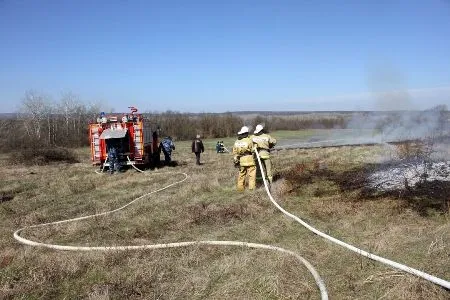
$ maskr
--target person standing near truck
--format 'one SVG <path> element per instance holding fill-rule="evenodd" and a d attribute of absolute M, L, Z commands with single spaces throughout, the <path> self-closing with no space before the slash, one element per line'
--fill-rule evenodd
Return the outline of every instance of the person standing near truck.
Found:
<path fill-rule="evenodd" d="M 106 143 L 107 144 L 107 148 L 109 167 L 109 172 L 111 175 L 115 173 L 114 172 L 118 173 L 120 172 L 119 153 L 120 144 L 118 140 L 119 139 L 108 139 Z"/>
<path fill-rule="evenodd" d="M 170 165 L 171 161 L 171 158 L 172 150 L 175 150 L 175 146 L 173 141 L 171 137 L 170 136 L 166 136 L 161 142 L 159 146 L 159 149 L 162 150 L 163 153 L 165 158 L 165 163 L 166 165 Z"/>

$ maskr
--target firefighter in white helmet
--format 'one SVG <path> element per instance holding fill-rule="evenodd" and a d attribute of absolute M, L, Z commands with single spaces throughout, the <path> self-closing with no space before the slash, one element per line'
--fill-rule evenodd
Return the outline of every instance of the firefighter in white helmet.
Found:
<path fill-rule="evenodd" d="M 235 142 L 233 148 L 233 153 L 234 163 L 236 167 L 239 167 L 239 173 L 237 183 L 237 190 L 242 192 L 245 188 L 245 179 L 247 176 L 249 190 L 254 190 L 256 183 L 256 167 L 255 162 L 253 156 L 253 144 L 252 140 L 248 137 L 249 131 L 248 126 L 243 126 L 238 133 L 238 138 Z"/>
<path fill-rule="evenodd" d="M 265 132 L 263 125 L 258 124 L 254 132 L 254 135 L 251 136 L 253 142 L 260 156 L 264 169 L 265 169 L 266 177 L 271 184 L 273 180 L 272 165 L 270 158 L 270 149 L 276 145 L 276 139 L 275 139 Z M 261 170 L 262 175 L 264 170 Z"/>

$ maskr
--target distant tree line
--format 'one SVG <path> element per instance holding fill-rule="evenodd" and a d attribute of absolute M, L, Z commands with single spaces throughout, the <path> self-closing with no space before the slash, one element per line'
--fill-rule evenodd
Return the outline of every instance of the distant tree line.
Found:
<path fill-rule="evenodd" d="M 58 101 L 51 101 L 50 96 L 34 91 L 27 91 L 22 101 L 20 110 L 15 118 L 0 119 L 0 151 L 5 152 L 24 149 L 61 147 L 72 148 L 88 145 L 88 124 L 96 120 L 100 112 L 100 104 L 87 105 L 82 102 L 76 94 L 69 92 L 62 94 Z M 178 140 L 185 140 L 192 139 L 196 134 L 200 134 L 203 138 L 217 138 L 235 136 L 241 126 L 247 125 L 253 128 L 258 124 L 263 123 L 268 130 L 290 130 L 328 128 L 344 128 L 347 120 L 342 116 L 335 116 L 331 115 L 325 117 L 311 116 L 307 114 L 301 115 L 274 116 L 257 114 L 250 119 L 231 113 L 209 113 L 193 114 L 168 111 L 161 113 L 148 113 L 142 114 L 152 122 L 160 126 L 162 135 L 169 135 Z"/>
<path fill-rule="evenodd" d="M 160 126 L 162 135 L 169 135 L 179 140 L 185 140 L 192 139 L 196 134 L 200 134 L 204 138 L 216 138 L 234 136 L 244 124 L 243 119 L 230 113 L 218 114 L 209 114 L 207 113 L 195 115 L 170 111 L 162 113 L 145 114 L 146 117 Z"/>

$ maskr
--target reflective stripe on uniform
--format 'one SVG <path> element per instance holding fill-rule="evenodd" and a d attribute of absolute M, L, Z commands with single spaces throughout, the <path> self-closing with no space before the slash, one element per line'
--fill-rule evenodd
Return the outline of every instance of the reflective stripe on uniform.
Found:
<path fill-rule="evenodd" d="M 249 152 L 249 147 L 251 150 L 251 146 L 249 142 L 244 140 L 238 140 L 240 141 L 236 141 L 234 145 L 235 152 L 240 155 L 244 155 L 245 153 Z"/>
<path fill-rule="evenodd" d="M 265 149 L 269 149 L 274 146 L 276 145 L 276 139 L 272 138 L 270 135 L 266 134 L 263 134 L 259 135 L 253 135 L 252 137 L 252 141 L 256 144 L 258 148 Z"/>
<path fill-rule="evenodd" d="M 241 166 L 254 166 L 255 164 L 252 153 L 253 141 L 248 137 L 237 140 L 234 144 L 233 151 L 234 157 L 235 159 L 239 158 L 239 162 Z"/>
<path fill-rule="evenodd" d="M 253 136 L 253 142 L 257 144 L 258 148 L 267 149 L 269 149 L 269 137 L 267 136 L 262 135 L 260 136 Z"/>

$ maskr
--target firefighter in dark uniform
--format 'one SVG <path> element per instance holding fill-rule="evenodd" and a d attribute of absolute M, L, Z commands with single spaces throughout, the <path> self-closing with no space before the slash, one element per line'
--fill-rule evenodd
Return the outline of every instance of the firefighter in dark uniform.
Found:
<path fill-rule="evenodd" d="M 172 150 L 175 150 L 175 146 L 173 141 L 171 137 L 170 136 L 166 136 L 161 142 L 159 147 L 162 151 L 164 155 L 165 159 L 165 163 L 166 165 L 170 165 L 171 161 L 171 158 Z"/>
<path fill-rule="evenodd" d="M 119 172 L 120 170 L 119 157 L 119 144 L 117 139 L 110 139 L 107 141 L 108 151 L 109 171 L 110 174 L 113 174 L 115 172 Z"/>

